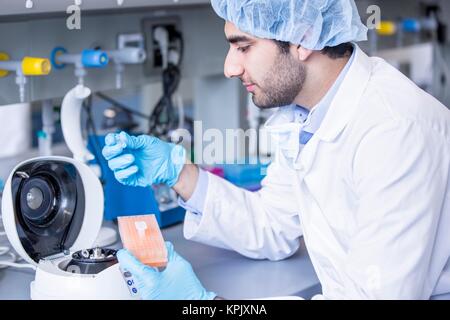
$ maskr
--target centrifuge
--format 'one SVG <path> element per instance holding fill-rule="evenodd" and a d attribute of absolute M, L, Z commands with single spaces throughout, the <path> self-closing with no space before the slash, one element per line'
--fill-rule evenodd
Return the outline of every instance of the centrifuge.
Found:
<path fill-rule="evenodd" d="M 35 278 L 30 287 L 30 295 L 32 299 L 132 299 L 140 297 L 131 274 L 121 271 L 116 256 L 116 250 L 109 248 L 93 247 L 101 226 L 103 217 L 103 191 L 99 179 L 87 165 L 69 158 L 52 156 L 35 158 L 22 162 L 13 169 L 5 185 L 2 202 L 2 211 L 5 230 L 11 245 L 24 260 L 36 266 Z"/>

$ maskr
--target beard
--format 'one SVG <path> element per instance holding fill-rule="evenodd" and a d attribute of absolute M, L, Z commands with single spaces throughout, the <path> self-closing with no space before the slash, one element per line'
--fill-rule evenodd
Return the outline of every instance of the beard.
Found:
<path fill-rule="evenodd" d="M 288 105 L 292 103 L 303 88 L 307 73 L 306 66 L 301 62 L 296 60 L 288 54 L 279 53 L 279 56 L 266 74 L 262 81 L 257 86 L 259 90 L 254 92 L 252 98 L 254 104 L 261 109 L 266 109 L 279 107 Z"/>

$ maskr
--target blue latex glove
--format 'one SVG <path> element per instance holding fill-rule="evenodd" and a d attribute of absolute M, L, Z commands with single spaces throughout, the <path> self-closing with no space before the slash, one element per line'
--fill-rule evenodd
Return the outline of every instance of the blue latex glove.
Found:
<path fill-rule="evenodd" d="M 215 293 L 206 291 L 196 276 L 190 264 L 175 252 L 173 246 L 170 242 L 166 242 L 166 246 L 168 254 L 168 263 L 164 271 L 159 271 L 155 268 L 150 267 L 143 264 L 139 261 L 128 251 L 124 249 L 118 251 L 117 256 L 122 270 L 131 272 L 134 278 L 139 293 L 142 299 L 149 300 L 212 300 L 217 296 Z"/>
<path fill-rule="evenodd" d="M 108 162 L 109 168 L 113 171 L 115 176 L 118 181 L 125 185 L 146 187 L 151 185 L 164 183 L 171 187 L 175 185 L 185 162 L 186 152 L 184 148 L 180 145 L 165 142 L 157 138 L 151 136 L 143 135 L 136 137 L 122 132 L 119 134 L 108 134 L 105 138 L 105 146 L 102 151 L 103 155 Z"/>

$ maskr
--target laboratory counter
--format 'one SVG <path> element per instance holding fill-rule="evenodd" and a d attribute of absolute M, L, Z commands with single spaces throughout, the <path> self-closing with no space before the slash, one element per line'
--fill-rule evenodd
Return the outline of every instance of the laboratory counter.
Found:
<path fill-rule="evenodd" d="M 204 286 L 208 289 L 228 299 L 244 299 L 294 295 L 306 298 L 310 298 L 321 291 L 321 287 L 310 260 L 303 241 L 298 251 L 290 258 L 282 261 L 254 260 L 245 257 L 235 252 L 208 246 L 195 242 L 186 240 L 183 236 L 183 225 L 181 224 L 162 229 L 164 239 L 172 242 L 176 251 L 192 264 L 193 269 Z M 30 299 L 29 289 L 30 283 L 34 278 L 34 271 L 29 269 L 6 268 L 8 269 L 0 269 L 0 299 Z M 120 242 L 108 247 L 121 248 L 121 243 Z"/>

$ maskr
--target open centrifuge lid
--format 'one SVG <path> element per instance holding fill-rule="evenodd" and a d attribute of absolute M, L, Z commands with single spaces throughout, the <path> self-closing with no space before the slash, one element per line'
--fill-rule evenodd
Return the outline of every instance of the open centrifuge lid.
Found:
<path fill-rule="evenodd" d="M 39 256 L 43 258 L 68 250 L 72 252 L 92 247 L 97 237 L 102 224 L 103 214 L 103 190 L 99 179 L 89 167 L 82 163 L 70 158 L 53 156 L 51 157 L 41 157 L 27 160 L 17 165 L 11 173 L 5 185 L 2 201 L 2 212 L 3 222 L 7 236 L 13 247 L 22 258 L 28 262 L 37 265 L 36 253 L 41 254 L 36 248 L 31 248 L 29 243 L 37 244 L 40 241 L 46 242 L 44 238 L 49 236 L 45 234 L 46 228 L 50 228 L 52 224 L 40 226 L 40 236 L 33 234 L 30 238 L 29 233 L 23 231 L 23 212 L 15 212 L 20 210 L 16 210 L 19 206 L 17 196 L 13 197 L 15 185 L 17 181 L 15 177 L 22 174 L 21 169 L 33 166 L 58 164 L 67 166 L 68 170 L 75 170 L 78 177 L 76 186 L 77 194 L 77 201 L 78 209 L 84 208 L 83 213 L 78 210 L 74 210 L 71 221 L 78 220 L 78 224 L 75 229 L 71 229 L 67 232 L 71 238 L 71 244 L 69 248 L 53 248 L 53 254 Z M 27 218 L 36 218 L 31 215 L 27 215 Z M 70 223 L 68 229 L 74 227 Z M 65 191 L 74 189 L 69 188 Z M 38 216 L 37 218 L 46 218 Z M 82 219 L 79 215 L 83 215 Z"/>

